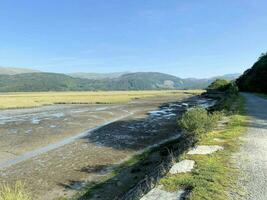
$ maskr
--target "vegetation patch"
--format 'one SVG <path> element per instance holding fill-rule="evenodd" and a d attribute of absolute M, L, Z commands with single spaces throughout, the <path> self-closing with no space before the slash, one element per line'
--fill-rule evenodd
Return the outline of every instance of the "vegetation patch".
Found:
<path fill-rule="evenodd" d="M 217 79 L 209 85 L 207 89 L 210 90 L 226 91 L 229 87 L 230 81 L 223 79 Z"/>
<path fill-rule="evenodd" d="M 246 118 L 244 115 L 244 101 L 242 97 L 238 96 L 233 103 L 235 107 L 235 112 L 228 116 L 229 121 L 225 128 L 208 132 L 198 143 L 200 145 L 220 145 L 224 147 L 224 150 L 208 155 L 189 155 L 185 154 L 179 159 L 188 159 L 196 161 L 196 168 L 190 173 L 186 173 L 174 175 L 169 175 L 161 180 L 161 184 L 163 184 L 166 190 L 173 191 L 183 188 L 191 191 L 187 198 L 193 200 L 205 199 L 209 200 L 221 200 L 230 199 L 229 195 L 229 191 L 234 190 L 233 186 L 235 185 L 239 173 L 234 164 L 232 158 L 233 153 L 237 151 L 240 143 L 238 139 L 245 131 L 246 123 Z"/>
<path fill-rule="evenodd" d="M 267 93 L 267 84 L 266 80 L 267 74 L 267 53 L 265 53 L 261 55 L 256 63 L 249 69 L 244 72 L 243 75 L 239 77 L 236 81 L 236 82 L 238 86 L 241 91 L 255 92 L 260 93 Z"/>
<path fill-rule="evenodd" d="M 106 104 L 123 103 L 128 102 L 137 98 L 145 98 L 161 96 L 161 97 L 168 96 L 176 96 L 178 97 L 184 95 L 193 94 L 191 95 L 200 94 L 204 91 L 200 90 L 166 90 L 164 91 L 123 91 L 101 92 L 41 92 L 19 93 L 2 93 L 0 96 L 0 109 L 15 108 L 20 108 L 35 107 L 47 105 L 60 104 Z"/>
<path fill-rule="evenodd" d="M 0 200 L 32 200 L 31 195 L 25 190 L 24 186 L 21 182 L 17 182 L 14 186 L 4 185 L 0 186 Z"/>
<path fill-rule="evenodd" d="M 221 118 L 222 116 L 220 112 L 215 112 L 211 114 L 205 109 L 203 108 L 197 107 L 192 109 L 191 109 L 185 113 L 183 115 L 179 122 L 180 127 L 185 131 L 185 134 L 192 135 L 196 140 L 197 141 L 202 137 L 204 133 L 208 132 L 214 129 L 218 122 Z"/>

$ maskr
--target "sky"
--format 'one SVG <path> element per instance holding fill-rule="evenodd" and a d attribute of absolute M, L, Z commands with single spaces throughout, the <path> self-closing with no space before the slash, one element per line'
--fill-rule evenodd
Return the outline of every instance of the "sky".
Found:
<path fill-rule="evenodd" d="M 5 66 L 37 69 L 43 71 L 63 73 L 82 72 L 95 72 L 99 73 L 118 72 L 156 71 L 175 75 L 183 78 L 188 77 L 202 78 L 231 73 L 240 73 L 251 66 L 263 52 L 267 52 L 267 0 L 150 0 L 19 0 L 1 0 L 0 5 L 0 66 Z"/>

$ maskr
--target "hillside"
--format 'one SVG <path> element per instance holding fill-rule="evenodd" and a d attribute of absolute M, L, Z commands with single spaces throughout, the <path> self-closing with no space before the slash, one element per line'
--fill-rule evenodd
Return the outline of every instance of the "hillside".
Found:
<path fill-rule="evenodd" d="M 120 90 L 139 90 L 150 89 L 148 90 L 155 89 L 174 89 L 179 88 L 179 89 L 183 88 L 183 80 L 177 77 L 170 75 L 161 73 L 153 72 L 139 72 L 135 73 L 132 73 L 123 75 L 118 78 L 110 80 L 108 85 L 109 89 L 114 89 L 116 88 Z"/>
<path fill-rule="evenodd" d="M 172 89 L 202 89 L 207 87 L 214 79 L 182 79 L 175 76 L 170 75 L 161 73 L 153 72 L 142 72 L 123 74 L 115 78 L 102 78 L 98 79 L 76 78 L 68 75 L 62 74 L 52 73 L 34 72 L 36 73 L 24 73 L 12 75 L 8 75 L 0 74 L 0 92 L 20 92 L 43 91 L 90 91 L 101 90 L 105 91 L 110 90 L 149 90 Z"/>
<path fill-rule="evenodd" d="M 11 75 L 19 74 L 28 73 L 33 73 L 38 72 L 40 71 L 25 68 L 21 68 L 7 67 L 1 67 L 0 65 L 0 74 Z"/>
<path fill-rule="evenodd" d="M 206 88 L 214 81 L 217 79 L 222 79 L 230 81 L 237 79 L 240 75 L 241 74 L 235 73 L 233 74 L 226 74 L 221 76 L 217 76 L 205 79 L 201 79 L 191 78 L 183 79 L 184 83 L 186 89 L 191 89 Z"/>
<path fill-rule="evenodd" d="M 158 73 L 143 73 L 135 73 L 127 74 L 123 75 L 118 78 L 110 79 L 104 79 L 98 80 L 88 79 L 74 78 L 70 76 L 62 74 L 50 73 L 31 73 L 12 75 L 0 75 L 0 92 L 13 92 L 46 91 L 79 91 L 102 90 L 142 90 L 165 89 L 180 89 L 183 87 L 182 83 L 182 79 L 170 75 Z"/>
<path fill-rule="evenodd" d="M 110 78 L 109 79 L 117 78 L 123 75 L 129 73 L 127 72 L 122 72 L 106 73 L 92 73 L 76 72 L 78 73 L 73 73 L 67 74 L 67 75 L 77 78 L 91 79 L 98 80 Z"/>
<path fill-rule="evenodd" d="M 260 93 L 267 93 L 267 54 L 263 54 L 253 66 L 249 69 L 245 71 L 243 75 L 238 78 L 237 81 L 236 80 L 238 86 L 241 91 L 257 92 Z"/>
<path fill-rule="evenodd" d="M 3 92 L 19 92 L 42 91 L 59 91 L 78 90 L 82 90 L 82 81 L 76 79 L 68 76 L 67 75 L 51 73 L 25 73 L 27 74 L 7 75 L 0 75 L 0 91 Z"/>

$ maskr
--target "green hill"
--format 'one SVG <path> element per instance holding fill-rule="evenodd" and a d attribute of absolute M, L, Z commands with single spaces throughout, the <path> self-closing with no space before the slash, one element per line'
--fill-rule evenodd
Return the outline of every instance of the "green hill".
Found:
<path fill-rule="evenodd" d="M 49 73 L 37 72 L 35 73 L 26 73 L 11 75 L 6 75 L 0 74 L 0 92 L 29 92 L 36 91 L 34 92 L 43 91 L 75 91 L 116 90 L 149 90 L 172 89 L 202 89 L 207 87 L 211 83 L 213 79 L 182 79 L 175 76 L 170 75 L 161 73 L 153 72 L 142 72 L 123 74 L 115 78 L 88 79 L 86 78 L 76 78 L 65 74 Z"/>
<path fill-rule="evenodd" d="M 262 54 L 262 55 L 254 65 L 249 69 L 244 72 L 244 74 L 239 77 L 236 82 L 238 86 L 240 91 L 245 91 L 263 93 L 267 93 L 267 54 Z"/>
<path fill-rule="evenodd" d="M 106 73 L 92 73 L 76 72 L 78 73 L 73 73 L 67 74 L 67 75 L 77 78 L 92 79 L 97 80 L 106 79 L 110 79 L 117 78 L 125 74 L 130 73 L 128 72 L 122 72 Z"/>
<path fill-rule="evenodd" d="M 27 74 L 7 75 L 0 75 L 0 91 L 3 92 L 17 92 L 44 91 L 57 91 L 78 90 L 82 90 L 82 84 L 81 86 L 82 81 L 76 79 L 68 76 L 67 75 L 51 73 L 25 73 Z"/>

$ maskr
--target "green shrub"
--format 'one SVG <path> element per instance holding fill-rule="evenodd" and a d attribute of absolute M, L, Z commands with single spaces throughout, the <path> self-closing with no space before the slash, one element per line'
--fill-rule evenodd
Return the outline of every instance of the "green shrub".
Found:
<path fill-rule="evenodd" d="M 178 122 L 180 126 L 185 132 L 187 134 L 197 140 L 199 140 L 203 134 L 208 132 L 212 130 L 216 127 L 217 123 L 221 118 L 223 113 L 219 112 L 214 112 L 213 114 L 209 114 L 206 109 L 197 107 L 192 109 L 191 109 L 184 113 L 180 120 Z"/>
<path fill-rule="evenodd" d="M 229 87 L 224 93 L 221 98 L 217 103 L 215 107 L 213 107 L 214 110 L 218 110 L 223 111 L 226 113 L 230 114 L 234 112 L 235 108 L 233 105 L 233 101 L 234 102 L 237 100 L 238 96 L 238 88 L 235 82 L 231 82 L 229 85 Z"/>
<path fill-rule="evenodd" d="M 29 194 L 29 192 L 28 194 L 24 188 L 24 186 L 21 182 L 17 182 L 13 187 L 6 185 L 0 186 L 0 200 L 32 200 L 32 199 Z"/>
<path fill-rule="evenodd" d="M 230 83 L 229 81 L 222 79 L 217 79 L 211 83 L 208 87 L 208 88 L 206 89 L 211 90 L 226 91 L 229 87 Z"/>

